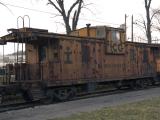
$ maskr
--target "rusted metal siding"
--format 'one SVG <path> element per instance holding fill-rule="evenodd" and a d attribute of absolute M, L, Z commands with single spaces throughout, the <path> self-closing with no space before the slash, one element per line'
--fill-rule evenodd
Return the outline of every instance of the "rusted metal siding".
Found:
<path fill-rule="evenodd" d="M 154 61 L 154 56 L 152 51 L 150 47 L 145 44 L 138 43 L 125 42 L 125 35 L 124 31 L 120 31 L 120 36 L 121 38 L 118 44 L 123 45 L 123 52 L 111 52 L 107 51 L 110 45 L 112 48 L 112 34 L 109 30 L 106 34 L 106 39 L 88 39 L 88 37 L 83 38 L 71 37 L 66 37 L 64 36 L 56 38 L 49 38 L 45 37 L 40 39 L 39 43 L 35 44 L 26 44 L 26 53 L 27 67 L 23 67 L 27 70 L 25 71 L 28 76 L 26 79 L 33 80 L 42 80 L 51 85 L 55 85 L 58 83 L 61 85 L 65 83 L 70 84 L 75 84 L 84 82 L 103 81 L 138 78 L 146 76 L 152 76 L 155 74 L 154 67 L 155 62 Z M 107 45 L 106 43 L 107 40 Z"/>
<path fill-rule="evenodd" d="M 154 46 L 151 50 L 152 53 L 154 57 L 153 56 L 153 60 L 155 63 L 155 69 L 158 75 L 160 75 L 160 51 L 159 53 L 160 49 L 159 47 L 155 47 L 154 49 Z"/>
<path fill-rule="evenodd" d="M 38 71 L 35 73 L 40 73 L 39 77 L 43 80 L 51 81 L 68 80 L 82 80 L 96 78 L 102 78 L 104 74 L 103 73 L 103 65 L 104 49 L 104 45 L 102 41 L 97 42 L 95 41 L 80 40 L 75 40 L 73 39 L 69 40 L 61 39 L 63 40 L 59 40 L 58 47 L 56 48 L 53 47 L 55 43 L 50 41 L 46 50 L 47 54 L 46 58 L 47 59 L 42 62 L 39 61 L 38 63 L 36 59 L 40 57 L 38 55 L 37 57 L 38 50 L 36 46 L 36 49 L 35 49 L 29 45 L 26 45 L 26 49 L 28 50 L 32 48 L 32 50 L 28 51 L 27 54 L 28 59 L 28 64 L 30 64 L 37 63 L 37 65 L 35 69 L 31 69 Z M 38 68 L 39 66 L 39 72 L 36 68 Z"/>
<path fill-rule="evenodd" d="M 77 36 L 90 37 L 101 38 L 105 39 L 105 51 L 108 55 L 108 53 L 113 54 L 124 54 L 124 49 L 125 51 L 124 47 L 126 46 L 124 46 L 126 39 L 126 35 L 124 34 L 126 34 L 124 29 L 116 28 L 109 27 L 105 26 L 97 26 L 95 27 L 83 28 L 72 32 L 71 34 Z M 116 37 L 117 37 L 119 38 L 115 40 Z M 114 33 L 116 34 L 113 34 Z"/>
<path fill-rule="evenodd" d="M 96 78 L 99 74 L 101 74 L 103 73 L 99 71 L 101 70 L 102 72 L 102 51 L 102 43 L 94 42 L 89 42 L 85 40 L 82 39 L 82 41 L 70 40 L 62 40 L 60 43 L 62 48 L 60 51 L 60 62 L 59 66 L 61 70 L 61 71 L 59 74 L 57 73 L 60 79 L 65 80 L 79 80 Z M 98 70 L 99 68 L 100 70 Z"/>
<path fill-rule="evenodd" d="M 125 32 L 123 31 L 117 31 L 114 29 L 112 30 L 107 31 L 106 36 L 105 42 L 107 47 L 105 52 L 108 54 L 108 53 L 113 54 L 124 54 L 125 50 L 124 48 L 125 48 L 124 44 L 125 46 Z M 118 39 L 115 39 L 115 38 L 118 34 Z M 112 33 L 116 32 L 115 35 Z"/>
<path fill-rule="evenodd" d="M 28 44 L 26 44 L 26 62 L 30 64 L 37 64 L 39 60 L 38 59 L 38 45 Z"/>
<path fill-rule="evenodd" d="M 154 76 L 155 72 L 155 63 L 153 57 L 154 57 L 150 47 L 149 47 L 146 45 L 130 43 L 131 44 L 127 44 L 126 47 L 126 75 L 131 78 L 135 77 L 140 78 L 138 77 Z"/>
<path fill-rule="evenodd" d="M 106 55 L 104 61 L 105 61 L 104 66 L 104 72 L 105 78 L 116 80 L 118 80 L 125 77 L 125 65 L 124 63 L 125 59 L 124 55 Z"/>
<path fill-rule="evenodd" d="M 96 28 L 83 28 L 72 32 L 71 35 L 75 36 L 88 37 L 96 37 Z"/>
<path fill-rule="evenodd" d="M 28 59 L 33 59 L 28 61 L 30 68 L 28 68 L 30 72 L 30 79 L 40 79 L 47 82 L 51 85 L 54 85 L 58 83 L 66 83 L 68 84 L 86 82 L 91 81 L 116 80 L 123 79 L 138 78 L 146 76 L 152 76 L 154 73 L 154 66 L 153 55 L 149 47 L 139 44 L 130 43 L 126 43 L 125 47 L 125 54 L 105 54 L 105 45 L 103 41 L 99 40 L 90 41 L 86 39 L 77 40 L 71 39 L 66 39 L 62 39 L 54 40 L 50 40 L 46 48 L 46 59 L 42 62 L 39 61 L 37 64 L 32 64 L 38 61 L 34 59 L 31 56 L 38 58 L 37 54 L 39 49 L 34 49 L 38 47 L 35 47 L 32 51 L 28 52 Z M 32 49 L 31 45 L 27 45 L 28 49 Z"/>
<path fill-rule="evenodd" d="M 80 78 L 81 76 L 81 62 L 82 60 L 80 56 L 81 56 L 81 46 L 80 41 L 69 40 L 67 41 L 68 40 L 65 40 L 61 41 L 62 50 L 61 53 L 61 62 L 62 78 L 60 79 L 70 80 L 68 79 L 75 80 L 76 80 Z"/>
<path fill-rule="evenodd" d="M 156 69 L 157 73 L 160 73 L 160 59 L 156 59 Z"/>

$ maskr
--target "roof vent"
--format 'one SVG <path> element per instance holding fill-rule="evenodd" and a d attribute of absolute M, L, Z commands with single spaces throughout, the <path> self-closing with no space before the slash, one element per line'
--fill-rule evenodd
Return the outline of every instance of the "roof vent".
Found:
<path fill-rule="evenodd" d="M 87 34 L 88 38 L 90 35 L 89 26 L 90 28 L 91 24 L 86 24 L 87 28 Z"/>

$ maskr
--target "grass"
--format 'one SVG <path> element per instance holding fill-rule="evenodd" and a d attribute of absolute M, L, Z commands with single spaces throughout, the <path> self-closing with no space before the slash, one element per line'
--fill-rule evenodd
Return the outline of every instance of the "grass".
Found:
<path fill-rule="evenodd" d="M 117 106 L 113 107 L 107 107 L 100 110 L 94 111 L 92 112 L 75 114 L 65 118 L 61 118 L 49 119 L 52 120 L 160 120 L 160 98 L 155 98 L 153 99 L 147 100 L 139 102 L 122 105 Z"/>

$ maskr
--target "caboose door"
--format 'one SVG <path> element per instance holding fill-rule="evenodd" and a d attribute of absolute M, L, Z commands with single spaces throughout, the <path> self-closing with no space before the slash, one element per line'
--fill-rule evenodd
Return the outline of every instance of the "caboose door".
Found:
<path fill-rule="evenodd" d="M 39 65 L 39 74 L 40 72 L 39 76 L 40 80 L 43 80 L 44 78 L 45 73 L 44 72 L 46 68 L 46 63 L 45 65 L 46 57 L 46 46 L 44 45 L 40 45 L 38 49 Z"/>
<path fill-rule="evenodd" d="M 87 79 L 88 79 L 92 77 L 91 70 L 91 66 L 90 62 L 91 64 L 90 59 L 90 48 L 89 43 L 88 43 L 84 41 L 84 43 L 83 41 L 81 45 L 82 57 L 82 68 L 81 66 L 82 70 L 81 68 L 82 76 L 82 78 Z"/>

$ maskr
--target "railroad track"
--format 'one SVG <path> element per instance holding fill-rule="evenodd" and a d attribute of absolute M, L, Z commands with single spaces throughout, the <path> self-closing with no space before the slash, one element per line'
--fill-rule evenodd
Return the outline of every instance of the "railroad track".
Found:
<path fill-rule="evenodd" d="M 84 99 L 95 97 L 104 96 L 109 95 L 118 94 L 134 91 L 145 90 L 153 88 L 160 87 L 160 85 L 153 85 L 155 86 L 150 86 L 144 89 L 139 89 L 135 90 L 127 88 L 124 88 L 120 90 L 114 89 L 107 90 L 103 90 L 97 91 L 93 93 L 83 93 L 76 96 L 75 98 L 68 100 L 69 101 Z M 37 100 L 30 102 L 21 102 L 17 103 L 7 104 L 0 105 L 0 113 L 8 111 L 15 110 L 23 109 L 32 107 L 32 108 L 36 106 L 44 105 L 55 104 L 60 102 L 47 103 L 43 101 L 45 101 L 45 99 L 43 100 Z"/>
<path fill-rule="evenodd" d="M 142 89 L 143 88 L 139 89 L 135 89 L 127 88 L 128 87 L 124 88 L 120 89 L 121 90 L 117 89 L 103 90 L 92 93 L 81 94 L 71 100 L 75 100 L 84 99 L 95 97 L 104 96 L 108 95 L 119 94 L 128 92 L 137 91 L 150 89 L 158 87 L 160 87 L 160 84 L 158 84 L 156 85 L 148 86 Z"/>
<path fill-rule="evenodd" d="M 40 100 L 35 100 L 37 101 L 27 102 L 22 102 L 11 104 L 6 104 L 0 105 L 0 113 L 3 112 L 14 110 L 22 109 L 36 106 L 41 105 Z"/>

